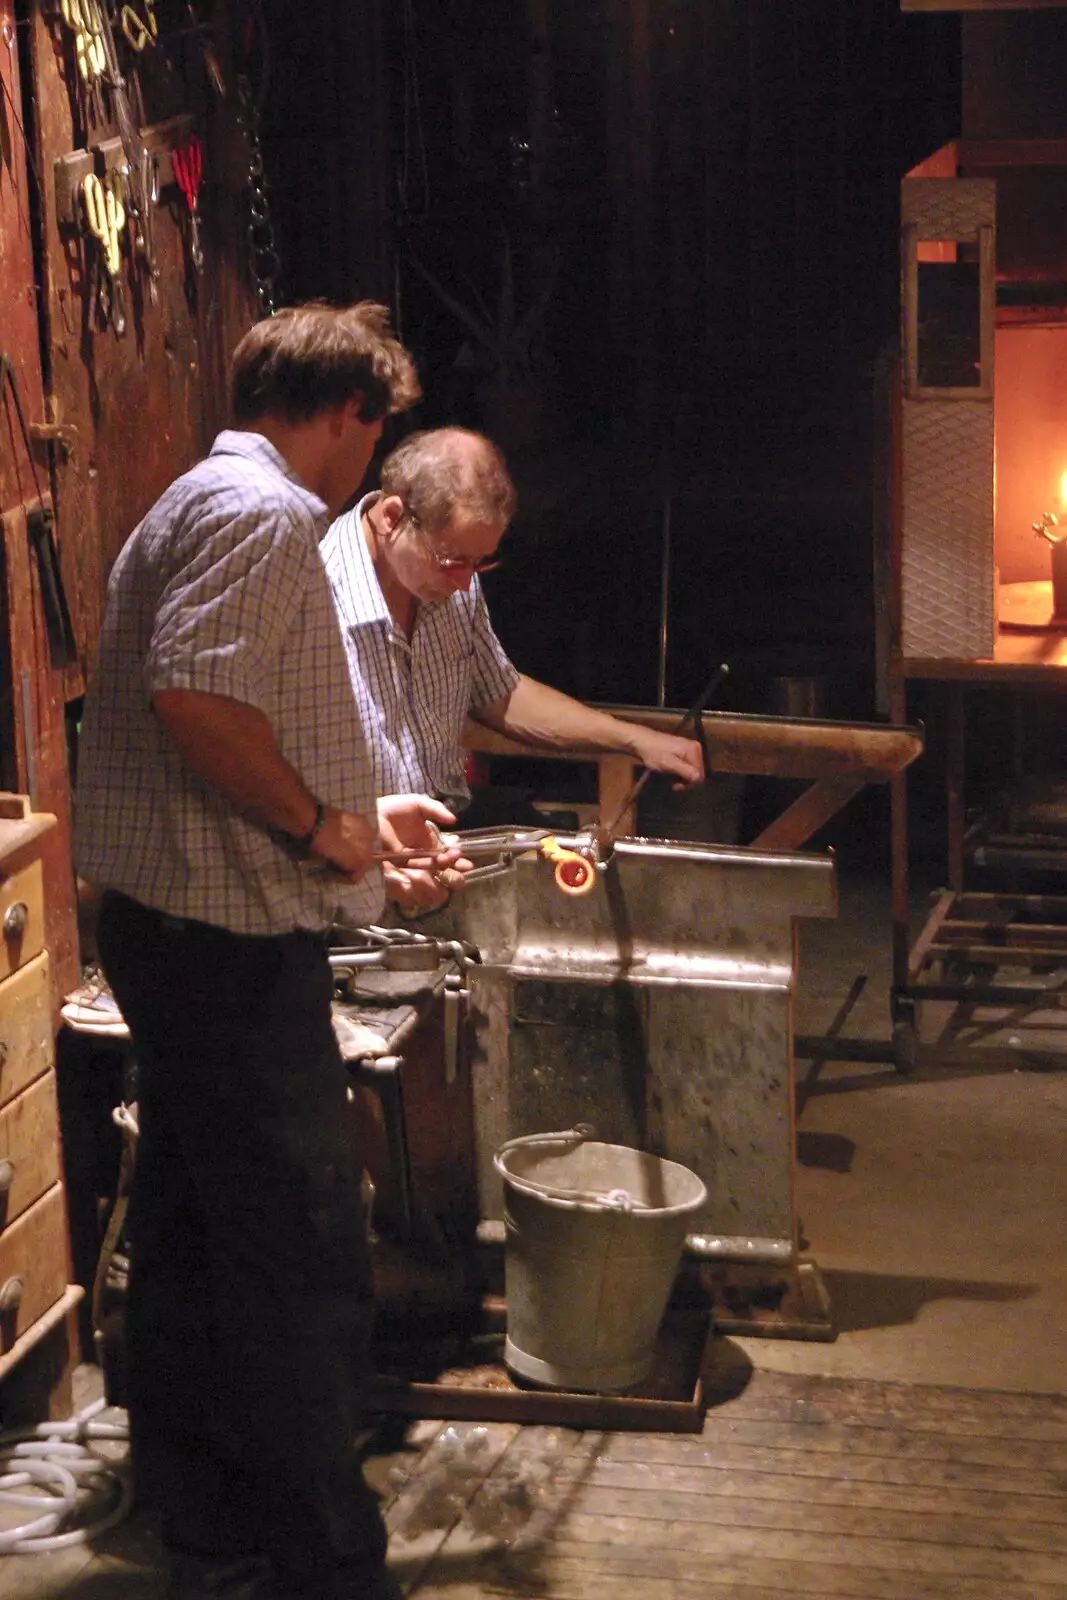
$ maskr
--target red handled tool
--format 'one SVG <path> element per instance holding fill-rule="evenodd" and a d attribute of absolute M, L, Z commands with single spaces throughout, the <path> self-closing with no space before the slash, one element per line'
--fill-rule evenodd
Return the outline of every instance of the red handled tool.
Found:
<path fill-rule="evenodd" d="M 198 201 L 203 171 L 203 150 L 200 138 L 194 132 L 184 148 L 172 150 L 172 165 L 175 179 L 184 197 L 189 212 L 190 242 L 190 257 L 196 273 L 202 272 L 204 258 L 200 241 Z"/>

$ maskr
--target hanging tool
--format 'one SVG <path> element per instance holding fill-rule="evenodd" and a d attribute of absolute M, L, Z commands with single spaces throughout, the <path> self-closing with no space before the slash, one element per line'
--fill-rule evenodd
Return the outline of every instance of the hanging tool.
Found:
<path fill-rule="evenodd" d="M 126 325 L 121 283 L 121 234 L 126 224 L 126 210 L 121 196 L 122 178 L 118 178 L 118 188 L 110 178 L 105 183 L 92 171 L 83 179 L 82 194 L 87 227 L 99 244 L 103 269 L 100 280 L 101 312 L 105 320 L 110 320 L 117 335 L 123 335 Z"/>
<path fill-rule="evenodd" d="M 203 269 L 204 258 L 200 241 L 198 201 L 203 169 L 203 154 L 201 141 L 197 135 L 193 134 L 184 148 L 175 148 L 172 153 L 172 163 L 175 179 L 185 199 L 189 216 L 189 230 L 190 258 L 195 271 L 199 274 Z"/>
<path fill-rule="evenodd" d="M 159 269 L 156 263 L 154 244 L 154 212 L 159 200 L 159 168 L 157 158 L 146 146 L 142 152 L 141 181 L 141 191 L 144 196 L 146 208 L 141 218 L 137 242 L 147 269 L 149 296 L 152 305 L 158 304 L 158 291 Z"/>
<path fill-rule="evenodd" d="M 142 0 L 145 14 L 143 18 L 131 4 L 124 4 L 121 9 L 120 18 L 122 30 L 128 42 L 136 52 L 141 53 L 149 43 L 154 44 L 158 36 L 158 25 L 154 9 L 154 0 Z"/>
<path fill-rule="evenodd" d="M 80 76 L 89 88 L 93 88 L 106 71 L 106 55 L 96 10 L 91 0 L 62 0 L 61 13 L 64 21 L 74 34 L 76 60 Z"/>
<path fill-rule="evenodd" d="M 139 122 L 132 109 L 126 81 L 120 69 L 111 17 L 107 6 L 100 7 L 97 0 L 81 0 L 82 5 L 96 8 L 100 34 L 106 61 L 106 81 L 114 116 L 127 166 L 127 208 L 132 222 L 131 233 L 137 247 L 147 255 L 146 234 L 144 223 L 150 201 L 144 189 L 143 163 L 144 143 Z M 150 271 L 153 263 L 148 261 Z"/>
<path fill-rule="evenodd" d="M 210 30 L 201 23 L 198 17 L 192 0 L 186 0 L 186 9 L 192 25 L 192 31 L 200 41 L 205 67 L 209 82 L 214 92 L 222 99 L 226 98 L 226 84 L 217 57 L 210 41 Z"/>
<path fill-rule="evenodd" d="M 37 494 L 37 505 L 27 512 L 27 536 L 36 561 L 52 667 L 58 669 L 77 661 L 77 647 L 66 598 L 54 533 L 52 512 L 46 501 L 33 458 L 33 445 L 22 402 L 13 359 L 5 352 L 0 352 L 0 394 L 5 386 L 9 389 Z"/>
<path fill-rule="evenodd" d="M 729 664 L 723 663 L 716 669 L 696 700 L 670 731 L 679 735 L 691 721 L 694 725 L 694 734 L 703 751 L 706 772 L 708 768 L 708 755 L 702 719 L 702 713 L 723 680 L 729 673 Z M 651 776 L 653 769 L 646 767 L 628 792 L 610 823 L 599 822 L 594 829 L 594 834 L 600 844 L 610 841 L 621 819 L 633 805 Z"/>

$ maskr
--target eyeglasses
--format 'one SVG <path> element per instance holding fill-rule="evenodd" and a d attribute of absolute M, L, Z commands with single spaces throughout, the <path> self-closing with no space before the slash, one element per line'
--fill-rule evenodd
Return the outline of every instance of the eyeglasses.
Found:
<path fill-rule="evenodd" d="M 465 571 L 481 575 L 497 569 L 501 563 L 497 555 L 474 557 L 451 555 L 440 552 L 416 515 L 409 511 L 405 511 L 405 518 L 421 538 L 424 545 L 439 571 L 446 573 Z"/>

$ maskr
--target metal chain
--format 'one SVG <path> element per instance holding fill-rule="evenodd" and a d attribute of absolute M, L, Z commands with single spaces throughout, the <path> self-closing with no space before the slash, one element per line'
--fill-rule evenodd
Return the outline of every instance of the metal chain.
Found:
<path fill-rule="evenodd" d="M 281 264 L 277 253 L 259 133 L 260 115 L 247 75 L 240 74 L 237 81 L 239 109 L 238 120 L 245 134 L 248 150 L 248 166 L 246 196 L 249 218 L 247 232 L 251 273 L 261 316 L 267 317 L 275 314 L 275 285 Z"/>

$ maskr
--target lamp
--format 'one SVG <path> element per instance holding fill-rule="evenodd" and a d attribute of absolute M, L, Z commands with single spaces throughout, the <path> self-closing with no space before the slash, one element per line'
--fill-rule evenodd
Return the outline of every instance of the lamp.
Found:
<path fill-rule="evenodd" d="M 1061 516 L 1067 516 L 1067 471 L 1060 480 L 1059 514 L 1046 510 L 1032 526 L 1034 533 L 1048 542 L 1051 548 L 1052 594 L 1052 619 L 1057 622 L 1067 622 L 1067 524 L 1061 528 Z"/>

